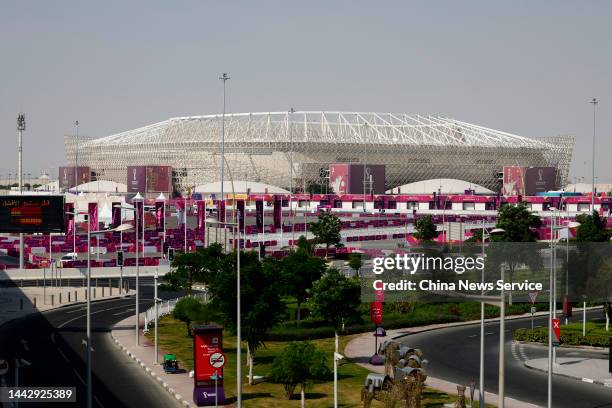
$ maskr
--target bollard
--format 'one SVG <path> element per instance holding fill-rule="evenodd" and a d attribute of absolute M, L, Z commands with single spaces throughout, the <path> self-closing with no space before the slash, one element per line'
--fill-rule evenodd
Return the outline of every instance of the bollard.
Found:
<path fill-rule="evenodd" d="M 84 295 L 85 293 L 84 298 L 87 299 L 87 289 L 85 289 L 84 293 Z"/>
<path fill-rule="evenodd" d="M 59 296 L 59 304 L 63 303 L 62 302 L 62 294 L 60 291 Z"/>
<path fill-rule="evenodd" d="M 37 308 L 37 299 L 35 296 L 33 299 L 33 308 Z"/>
<path fill-rule="evenodd" d="M 95 286 L 97 289 L 98 285 L 98 278 L 96 278 L 95 281 Z"/>
<path fill-rule="evenodd" d="M 72 293 L 68 292 L 68 301 L 70 304 L 71 300 L 71 294 Z"/>
<path fill-rule="evenodd" d="M 102 297 L 106 296 L 105 295 L 105 288 L 106 287 L 102 286 Z"/>
<path fill-rule="evenodd" d="M 93 297 L 95 300 L 96 296 L 96 288 L 98 287 L 94 287 L 93 290 Z"/>
<path fill-rule="evenodd" d="M 54 306 L 54 294 L 52 294 L 51 297 L 51 305 Z"/>
<path fill-rule="evenodd" d="M 79 301 L 78 300 L 77 290 L 75 290 L 74 293 L 75 302 Z"/>

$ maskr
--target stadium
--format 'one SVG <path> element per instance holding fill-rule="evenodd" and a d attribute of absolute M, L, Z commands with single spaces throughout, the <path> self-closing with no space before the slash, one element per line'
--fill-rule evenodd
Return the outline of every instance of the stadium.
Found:
<path fill-rule="evenodd" d="M 386 188 L 390 189 L 417 181 L 442 178 L 460 179 L 498 192 L 501 184 L 499 176 L 505 166 L 547 166 L 556 168 L 557 187 L 566 185 L 574 143 L 574 136 L 553 136 L 545 138 L 528 138 L 440 116 L 381 113 L 297 111 L 265 113 L 238 113 L 222 115 L 179 117 L 101 138 L 77 138 L 71 135 L 65 136 L 65 151 L 69 165 L 89 166 L 94 179 L 125 183 L 127 165 L 163 165 L 172 167 L 172 181 L 176 191 L 220 180 L 222 126 L 224 121 L 225 137 L 226 179 L 247 180 L 287 188 L 290 184 L 290 163 L 293 162 L 293 186 L 305 187 L 311 184 L 321 184 L 326 171 L 331 163 L 353 163 L 384 164 L 386 168 Z"/>

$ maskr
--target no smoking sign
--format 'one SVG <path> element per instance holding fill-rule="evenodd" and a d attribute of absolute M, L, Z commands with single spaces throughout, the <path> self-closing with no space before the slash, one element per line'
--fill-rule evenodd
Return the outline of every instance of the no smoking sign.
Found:
<path fill-rule="evenodd" d="M 220 352 L 216 352 L 210 355 L 209 362 L 211 366 L 218 369 L 224 366 L 226 361 L 226 358 L 224 354 Z"/>

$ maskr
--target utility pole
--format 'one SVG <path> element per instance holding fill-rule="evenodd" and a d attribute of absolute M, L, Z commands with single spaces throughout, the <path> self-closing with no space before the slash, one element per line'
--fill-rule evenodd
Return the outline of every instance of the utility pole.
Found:
<path fill-rule="evenodd" d="M 22 159 L 22 140 L 23 132 L 26 128 L 25 113 L 19 113 L 17 119 L 18 143 L 18 186 L 20 196 L 23 192 L 23 188 Z M 19 265 L 21 271 L 24 267 L 24 234 L 20 232 L 19 237 Z"/>
<path fill-rule="evenodd" d="M 592 185 L 591 208 L 591 212 L 594 211 L 595 195 L 595 148 L 596 126 L 596 107 L 599 101 L 595 98 L 591 98 L 593 99 L 589 103 L 593 104 L 593 128 L 592 151 Z"/>
<path fill-rule="evenodd" d="M 78 160 L 79 138 L 79 122 L 77 119 L 74 124 L 75 124 L 76 133 L 75 142 L 76 140 L 75 153 L 75 166 L 74 173 L 75 191 L 75 195 L 78 195 Z"/>

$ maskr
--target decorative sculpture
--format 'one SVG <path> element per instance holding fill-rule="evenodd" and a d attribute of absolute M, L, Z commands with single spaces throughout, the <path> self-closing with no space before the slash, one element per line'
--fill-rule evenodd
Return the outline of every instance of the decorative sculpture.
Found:
<path fill-rule="evenodd" d="M 389 340 L 382 344 L 379 350 L 379 354 L 385 354 L 385 374 L 370 373 L 367 377 L 361 393 L 364 408 L 370 408 L 373 399 L 383 402 L 386 408 L 394 408 L 399 401 L 406 408 L 420 408 L 424 383 L 427 377 L 424 367 L 428 362 L 422 358 L 423 354 L 421 350 L 402 346 L 397 341 Z"/>

